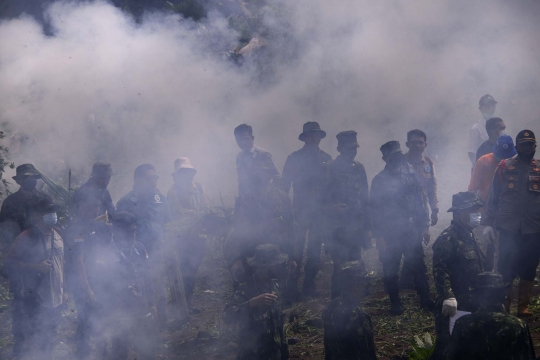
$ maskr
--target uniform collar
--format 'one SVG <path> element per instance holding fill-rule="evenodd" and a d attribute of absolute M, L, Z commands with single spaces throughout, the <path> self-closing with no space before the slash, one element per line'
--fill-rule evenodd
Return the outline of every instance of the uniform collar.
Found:
<path fill-rule="evenodd" d="M 408 163 L 410 163 L 414 165 L 417 164 L 421 163 L 425 163 L 426 161 L 424 156 L 422 153 L 420 160 L 413 164 L 412 161 L 411 155 L 409 150 L 406 154 L 405 152 L 405 157 Z"/>

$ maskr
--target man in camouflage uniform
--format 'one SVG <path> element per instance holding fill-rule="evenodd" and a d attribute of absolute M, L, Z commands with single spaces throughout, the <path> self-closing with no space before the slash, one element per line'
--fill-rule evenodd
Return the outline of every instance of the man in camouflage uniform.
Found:
<path fill-rule="evenodd" d="M 24 164 L 16 167 L 16 174 L 13 178 L 20 187 L 18 191 L 10 195 L 3 201 L 0 212 L 0 224 L 2 236 L 0 247 L 0 251 L 7 253 L 18 235 L 32 226 L 29 215 L 36 205 L 42 201 L 52 201 L 51 197 L 37 189 L 36 190 L 37 180 L 42 177 L 32 164 Z M 24 336 L 22 329 L 22 320 L 23 316 L 20 302 L 14 302 L 12 308 L 12 330 L 15 343 L 13 352 L 16 357 L 21 351 L 20 345 L 22 343 Z M 13 284 L 11 284 L 10 292 L 14 292 Z"/>
<path fill-rule="evenodd" d="M 478 309 L 470 289 L 477 275 L 483 271 L 484 255 L 481 250 L 478 240 L 473 232 L 478 216 L 478 212 L 482 204 L 475 194 L 468 192 L 460 192 L 452 197 L 452 206 L 448 211 L 453 213 L 453 220 L 450 226 L 442 232 L 433 245 L 433 271 L 437 294 L 435 313 L 435 318 L 437 337 L 433 359 L 444 359 L 450 339 L 449 324 L 449 317 L 454 315 L 458 309 L 464 311 L 472 312 Z"/>
<path fill-rule="evenodd" d="M 304 147 L 288 156 L 284 166 L 281 184 L 281 188 L 288 194 L 292 185 L 294 191 L 293 208 L 296 224 L 296 261 L 298 265 L 293 281 L 298 279 L 302 262 L 305 239 L 308 237 L 307 258 L 303 288 L 303 293 L 308 296 L 317 294 L 314 280 L 319 268 L 321 248 L 324 236 L 323 211 L 322 197 L 326 178 L 326 165 L 332 161 L 332 157 L 319 148 L 319 143 L 326 135 L 317 122 L 306 122 L 303 127 L 303 131 L 298 138 L 305 143 Z"/>
<path fill-rule="evenodd" d="M 362 247 L 366 250 L 371 248 L 371 223 L 369 207 L 369 191 L 366 173 L 363 165 L 355 160 L 358 148 L 357 135 L 356 131 L 345 131 L 337 134 L 339 155 L 328 167 L 328 178 L 325 193 L 325 204 L 329 217 L 331 233 L 326 245 L 332 257 L 334 268 L 331 287 L 332 299 L 339 295 L 334 278 L 342 264 L 347 261 L 360 260 Z"/>
<path fill-rule="evenodd" d="M 174 183 L 167 193 L 167 198 L 173 220 L 179 220 L 189 218 L 197 217 L 209 207 L 208 199 L 204 190 L 201 184 L 194 181 L 197 170 L 193 167 L 189 158 L 185 157 L 181 157 L 175 161 L 174 165 L 175 171 L 173 174 Z M 196 275 L 204 257 L 206 252 L 206 243 L 207 235 L 201 226 L 192 230 L 189 234 L 183 236 L 178 239 L 178 252 L 187 302 L 190 309 L 194 312 L 199 312 L 199 309 L 194 309 L 192 305 L 192 299 L 195 283 Z"/>
<path fill-rule="evenodd" d="M 486 225 L 485 233 L 490 233 L 494 239 L 494 225 L 500 230 L 499 241 L 499 258 L 498 269 L 504 280 L 509 285 L 507 298 L 505 304 L 506 310 L 510 311 L 512 281 L 518 276 L 520 276 L 517 317 L 532 315 L 528 309 L 535 276 L 540 258 L 540 160 L 535 160 L 536 141 L 534 133 L 529 130 L 523 130 L 516 136 L 516 149 L 518 154 L 512 158 L 501 161 L 495 173 L 482 220 L 482 225 Z"/>
<path fill-rule="evenodd" d="M 283 253 L 289 255 L 289 269 L 292 273 L 296 267 L 294 247 L 294 220 L 290 200 L 286 193 L 278 187 L 279 183 L 279 172 L 275 166 L 269 153 L 254 146 L 252 131 L 250 126 L 243 124 L 235 129 L 236 142 L 243 151 L 237 156 L 237 164 L 239 188 L 239 194 L 236 200 L 233 221 L 233 229 L 228 238 L 224 250 L 224 255 L 229 267 L 236 287 L 243 276 L 249 276 L 252 271 L 246 261 L 248 257 L 253 256 L 255 249 L 258 245 L 271 243 L 278 245 Z"/>
<path fill-rule="evenodd" d="M 536 358 L 534 347 L 527 324 L 521 320 L 507 313 L 502 305 L 506 292 L 506 288 L 501 275 L 490 272 L 485 272 L 477 275 L 473 292 L 475 298 L 479 304 L 479 309 L 472 314 L 464 316 L 458 319 L 453 330 L 451 342 L 449 349 L 449 359 L 462 360 L 532 360 Z"/>
<path fill-rule="evenodd" d="M 254 256 L 248 259 L 248 263 L 254 270 L 254 274 L 239 285 L 230 302 L 226 305 L 223 316 L 226 324 L 240 324 L 237 360 L 283 360 L 289 358 L 288 348 L 284 333 L 284 320 L 280 280 L 287 274 L 286 265 L 289 257 L 285 254 L 281 254 L 278 245 L 264 244 L 258 246 L 255 251 Z"/>
<path fill-rule="evenodd" d="M 167 303 L 163 266 L 164 225 L 170 221 L 170 213 L 166 198 L 157 188 L 157 182 L 160 176 L 156 175 L 155 168 L 150 164 L 142 164 L 135 168 L 133 190 L 120 199 L 117 204 L 117 211 L 125 211 L 134 215 L 137 220 L 137 240 L 143 244 L 148 252 L 149 258 L 149 267 L 152 272 L 156 287 L 158 319 L 162 327 L 167 321 L 166 307 Z"/>
<path fill-rule="evenodd" d="M 390 141 L 380 147 L 386 166 L 372 181 L 371 192 L 371 205 L 373 224 L 373 234 L 376 239 L 379 258 L 383 265 L 383 282 L 391 302 L 391 314 L 400 315 L 404 310 L 399 295 L 399 268 L 402 257 L 408 262 L 416 290 L 419 295 L 422 308 L 432 309 L 434 305 L 430 297 L 429 287 L 422 243 L 429 239 L 428 233 L 429 219 L 424 193 L 414 173 L 410 173 L 398 141 Z"/>
<path fill-rule="evenodd" d="M 77 199 L 80 193 L 84 193 L 93 192 L 97 198 L 99 198 L 101 203 L 99 211 L 99 215 L 103 215 L 107 212 L 110 217 L 114 214 L 115 208 L 111 196 L 107 188 L 109 184 L 112 174 L 113 174 L 111 164 L 101 161 L 97 161 L 93 166 L 91 175 L 87 182 L 83 184 L 80 188 L 75 191 L 74 196 L 74 202 L 76 206 L 80 205 Z"/>
<path fill-rule="evenodd" d="M 360 307 L 360 300 L 367 295 L 369 283 L 364 264 L 359 260 L 342 263 L 336 278 L 340 292 L 340 296 L 331 301 L 329 305 L 323 310 L 325 358 L 326 360 L 357 359 L 375 360 L 377 358 L 374 340 L 373 329 L 370 316 Z"/>

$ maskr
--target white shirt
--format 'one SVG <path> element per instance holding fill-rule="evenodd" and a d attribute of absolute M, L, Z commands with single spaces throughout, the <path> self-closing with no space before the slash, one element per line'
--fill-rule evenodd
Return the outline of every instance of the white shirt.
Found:
<path fill-rule="evenodd" d="M 485 127 L 486 121 L 483 117 L 476 123 L 475 123 L 469 132 L 469 140 L 468 153 L 476 154 L 477 150 L 483 143 L 489 139 L 489 136 L 487 132 Z"/>

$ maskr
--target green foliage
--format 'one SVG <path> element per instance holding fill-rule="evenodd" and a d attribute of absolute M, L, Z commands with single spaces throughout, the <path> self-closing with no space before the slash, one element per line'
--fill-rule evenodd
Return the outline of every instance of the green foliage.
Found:
<path fill-rule="evenodd" d="M 413 351 L 409 353 L 409 360 L 429 360 L 434 351 L 435 345 L 432 340 L 430 333 L 425 333 L 423 339 L 420 339 L 418 335 L 414 335 L 415 342 L 411 344 Z"/>
<path fill-rule="evenodd" d="M 9 191 L 9 182 L 5 179 L 3 177 L 6 167 L 8 167 L 12 169 L 15 167 L 13 162 L 9 163 L 6 159 L 6 155 L 8 151 L 6 147 L 4 146 L 0 146 L 0 179 L 3 189 L 4 190 L 6 195 L 8 195 L 12 192 Z M 4 132 L 0 131 L 0 139 L 6 138 Z M 4 195 L 4 191 L 0 190 L 0 197 Z"/>

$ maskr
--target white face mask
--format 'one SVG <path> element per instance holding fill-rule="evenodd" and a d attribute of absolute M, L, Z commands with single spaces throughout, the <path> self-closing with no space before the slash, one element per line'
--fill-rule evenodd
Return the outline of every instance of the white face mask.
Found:
<path fill-rule="evenodd" d="M 489 120 L 489 119 L 494 117 L 494 113 L 490 114 L 482 112 L 482 115 L 485 120 Z"/>
<path fill-rule="evenodd" d="M 499 137 L 507 134 L 505 130 L 501 130 L 503 131 L 499 131 Z"/>
<path fill-rule="evenodd" d="M 44 215 L 42 218 L 44 224 L 51 227 L 57 224 L 57 214 L 55 213 L 51 213 Z"/>
<path fill-rule="evenodd" d="M 480 225 L 481 219 L 481 213 L 477 212 L 478 213 L 470 213 L 469 225 L 470 225 L 473 227 Z"/>

